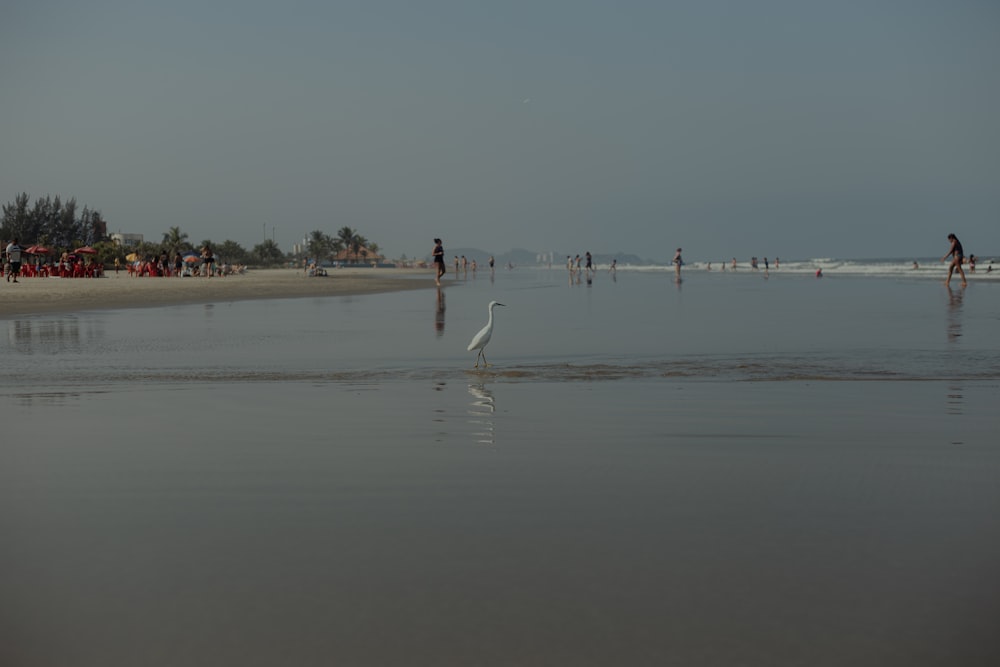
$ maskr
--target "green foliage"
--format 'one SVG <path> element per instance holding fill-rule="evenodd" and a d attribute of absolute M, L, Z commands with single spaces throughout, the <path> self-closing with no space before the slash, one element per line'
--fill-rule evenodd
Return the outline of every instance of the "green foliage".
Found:
<path fill-rule="evenodd" d="M 250 264 L 250 253 L 239 244 L 231 240 L 227 240 L 215 248 L 214 252 L 221 263 L 232 264 Z"/>
<path fill-rule="evenodd" d="M 19 239 L 22 245 L 45 244 L 56 253 L 73 250 L 83 245 L 90 245 L 99 251 L 98 259 L 106 264 L 112 264 L 115 258 L 124 261 L 126 255 L 133 252 L 143 258 L 154 258 L 165 252 L 170 256 L 191 251 L 199 252 L 206 245 L 211 246 L 220 262 L 235 264 L 254 264 L 271 267 L 282 263 L 287 259 L 274 240 L 266 240 L 249 251 L 230 239 L 219 246 L 207 239 L 196 245 L 191 243 L 189 235 L 178 226 L 169 227 L 159 243 L 145 242 L 133 247 L 123 248 L 111 243 L 107 234 L 107 222 L 100 212 L 85 206 L 80 210 L 74 198 L 64 201 L 58 196 L 39 198 L 32 201 L 27 193 L 20 193 L 2 209 L 3 215 L 0 221 L 0 240 Z M 343 226 L 334 237 L 318 229 L 310 233 L 304 250 L 306 254 L 321 261 L 329 260 L 346 249 L 348 261 L 356 263 L 379 255 L 379 247 L 348 226 Z"/>
<path fill-rule="evenodd" d="M 253 247 L 250 254 L 253 262 L 262 266 L 272 266 L 280 264 L 284 261 L 284 255 L 280 249 L 274 241 L 269 239 Z"/>
<path fill-rule="evenodd" d="M 378 245 L 369 241 L 352 228 L 345 226 L 339 230 L 337 239 L 341 245 L 337 252 L 344 249 L 348 251 L 347 260 L 352 263 L 355 263 L 368 261 L 368 257 L 378 256 L 379 251 Z"/>
<path fill-rule="evenodd" d="M 167 232 L 163 234 L 162 248 L 168 252 L 171 257 L 177 254 L 191 250 L 192 246 L 187 242 L 188 234 L 181 232 L 180 227 L 171 227 Z"/>
<path fill-rule="evenodd" d="M 39 198 L 32 203 L 27 193 L 19 193 L 13 201 L 3 206 L 3 215 L 0 224 L 0 239 L 19 238 L 24 245 L 43 243 L 57 250 L 72 250 L 83 245 L 94 245 L 107 240 L 107 224 L 100 212 L 85 206 L 80 212 L 76 200 L 72 198 L 64 202 L 59 196 Z"/>
<path fill-rule="evenodd" d="M 329 259 L 339 251 L 340 247 L 340 241 L 330 236 L 319 230 L 314 230 L 309 235 L 305 250 L 307 255 L 321 261 Z"/>

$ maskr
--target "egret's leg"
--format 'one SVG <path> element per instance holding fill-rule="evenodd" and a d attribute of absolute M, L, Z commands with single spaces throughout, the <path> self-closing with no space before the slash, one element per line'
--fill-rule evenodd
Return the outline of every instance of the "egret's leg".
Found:
<path fill-rule="evenodd" d="M 480 351 L 481 352 L 485 368 L 486 367 L 490 367 L 490 365 L 485 358 L 484 349 Z"/>

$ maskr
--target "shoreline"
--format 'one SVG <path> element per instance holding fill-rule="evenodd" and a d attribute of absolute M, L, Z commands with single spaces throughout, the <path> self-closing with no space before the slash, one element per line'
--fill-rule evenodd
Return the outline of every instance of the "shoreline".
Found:
<path fill-rule="evenodd" d="M 112 310 L 233 301 L 356 295 L 434 288 L 432 271 L 425 269 L 387 269 L 353 268 L 330 269 L 328 277 L 308 277 L 299 269 L 252 269 L 245 274 L 211 278 L 131 277 L 124 271 L 116 275 L 113 271 L 100 278 L 20 278 L 17 284 L 0 282 L 0 318 L 50 313 L 67 313 L 100 310 Z"/>

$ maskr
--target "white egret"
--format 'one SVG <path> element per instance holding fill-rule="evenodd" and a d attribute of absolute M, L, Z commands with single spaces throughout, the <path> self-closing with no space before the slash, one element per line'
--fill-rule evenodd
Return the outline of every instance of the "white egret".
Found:
<path fill-rule="evenodd" d="M 470 351 L 478 349 L 479 351 L 476 358 L 475 368 L 479 368 L 479 358 L 482 357 L 485 366 L 489 368 L 490 364 L 485 360 L 484 350 L 485 346 L 490 342 L 493 330 L 494 306 L 504 306 L 506 305 L 494 300 L 489 303 L 488 308 L 489 316 L 487 324 L 474 336 L 467 349 Z"/>

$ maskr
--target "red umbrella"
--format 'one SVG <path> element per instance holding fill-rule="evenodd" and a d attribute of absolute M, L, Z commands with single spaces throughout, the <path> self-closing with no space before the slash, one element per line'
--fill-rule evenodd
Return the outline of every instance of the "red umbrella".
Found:
<path fill-rule="evenodd" d="M 98 252 L 93 248 L 88 246 L 84 246 L 75 250 L 74 253 L 79 254 L 87 254 L 94 255 Z"/>
<path fill-rule="evenodd" d="M 26 249 L 25 253 L 35 255 L 50 254 L 51 250 L 45 246 L 39 245 L 33 245 Z"/>

